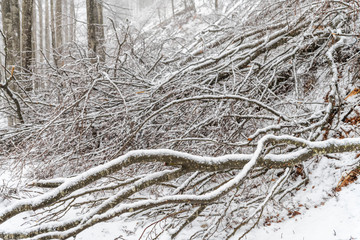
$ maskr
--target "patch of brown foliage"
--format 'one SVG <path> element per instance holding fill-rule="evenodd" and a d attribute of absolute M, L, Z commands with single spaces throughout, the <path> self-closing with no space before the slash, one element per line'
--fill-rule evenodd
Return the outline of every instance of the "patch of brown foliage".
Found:
<path fill-rule="evenodd" d="M 360 122 L 360 116 L 356 115 L 358 116 L 356 116 L 349 118 L 345 119 L 345 122 L 352 125 L 358 125 Z"/>
<path fill-rule="evenodd" d="M 285 220 L 284 217 L 280 217 L 280 215 L 278 214 L 275 216 L 267 216 L 265 219 L 264 226 L 269 226 L 273 223 L 279 223 L 284 221 Z"/>
<path fill-rule="evenodd" d="M 358 179 L 358 177 L 360 174 L 360 167 L 358 167 L 354 169 L 349 173 L 345 176 L 342 177 L 337 186 L 335 189 L 336 193 L 337 192 L 341 191 L 342 187 L 348 186 L 350 184 L 354 182 Z"/>
<path fill-rule="evenodd" d="M 298 211 L 289 211 L 288 214 L 289 218 L 292 218 L 298 215 L 300 215 L 302 214 Z"/>
<path fill-rule="evenodd" d="M 356 88 L 350 92 L 350 94 L 344 99 L 346 100 L 350 97 L 355 95 L 359 93 L 360 93 L 360 88 Z"/>

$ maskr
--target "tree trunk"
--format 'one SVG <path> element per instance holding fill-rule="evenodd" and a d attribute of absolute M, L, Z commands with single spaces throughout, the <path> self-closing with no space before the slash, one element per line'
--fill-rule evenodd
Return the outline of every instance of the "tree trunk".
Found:
<path fill-rule="evenodd" d="M 70 16 L 70 20 L 69 31 L 70 41 L 73 42 L 75 41 L 76 30 L 75 11 L 75 5 L 74 0 L 69 0 L 70 9 L 69 12 Z"/>
<path fill-rule="evenodd" d="M 43 16 L 43 11 L 42 0 L 38 0 L 38 8 L 39 26 L 39 50 L 43 52 L 44 52 L 44 33 Z M 40 62 L 44 61 L 43 60 L 43 56 L 44 55 L 40 54 Z"/>
<path fill-rule="evenodd" d="M 215 11 L 218 11 L 218 0 L 215 0 Z"/>
<path fill-rule="evenodd" d="M 32 22 L 33 4 L 33 0 L 23 0 L 22 11 L 22 63 L 22 67 L 25 72 L 31 72 L 32 54 Z"/>
<path fill-rule="evenodd" d="M 55 43 L 57 54 L 57 62 L 56 60 L 58 67 L 63 65 L 62 64 L 59 60 L 61 58 L 62 52 L 63 39 L 62 28 L 62 0 L 56 0 L 55 7 L 55 18 L 56 18 L 55 22 L 56 26 L 55 31 L 56 42 Z"/>
<path fill-rule="evenodd" d="M 54 4 L 54 0 L 50 0 L 50 4 L 51 22 L 51 45 L 52 47 L 51 52 L 52 52 L 55 65 L 58 67 L 58 55 L 56 53 L 56 43 L 55 38 L 56 34 L 55 27 L 55 21 Z"/>
<path fill-rule="evenodd" d="M 101 63 L 105 61 L 105 45 L 104 47 L 105 39 L 105 33 L 103 17 L 103 3 L 104 2 L 100 1 L 97 3 L 98 19 L 97 29 L 98 35 L 97 34 L 98 40 L 98 50 L 97 54 L 99 55 Z"/>
<path fill-rule="evenodd" d="M 49 8 L 49 0 L 45 0 L 45 34 L 45 55 L 48 60 L 50 60 L 50 48 L 51 44 L 50 35 L 50 25 Z"/>
<path fill-rule="evenodd" d="M 104 33 L 103 20 L 102 7 L 101 3 L 97 3 L 96 0 L 86 0 L 87 15 L 88 35 L 88 41 L 89 57 L 91 58 L 91 62 L 94 63 L 96 62 L 96 57 L 98 56 L 100 61 L 105 61 L 105 52 L 103 44 L 104 42 Z"/>
<path fill-rule="evenodd" d="M 39 45 L 41 40 L 40 39 L 38 34 L 41 30 L 41 29 L 38 24 L 38 21 L 40 24 L 40 20 L 38 17 L 38 4 L 36 3 L 40 3 L 36 0 L 33 1 L 32 18 L 32 72 L 36 73 L 38 69 L 39 57 Z M 40 89 L 40 83 L 38 79 L 35 80 L 29 81 L 29 86 L 30 84 L 33 86 L 32 90 L 36 90 Z"/>
<path fill-rule="evenodd" d="M 21 59 L 20 54 L 21 50 L 20 41 L 20 10 L 18 0 L 3 0 L 1 3 L 3 30 L 5 37 L 4 41 L 5 47 L 5 64 L 4 62 L 5 70 L 5 77 L 7 80 L 11 78 L 11 76 L 6 70 L 10 70 L 8 71 L 11 72 L 12 68 L 21 65 Z M 22 122 L 22 117 L 18 118 L 14 115 L 10 116 L 10 114 L 7 118 L 8 122 L 8 126 L 12 127 L 21 122 Z M 19 90 L 16 84 L 15 85 L 12 80 L 6 87 L 5 92 L 9 92 L 13 96 L 12 92 L 18 92 Z"/>
<path fill-rule="evenodd" d="M 18 0 L 3 0 L 1 4 L 2 15 L 3 29 L 6 38 L 5 41 L 6 46 L 5 47 L 5 67 L 12 66 L 20 65 L 20 16 L 19 5 Z M 4 76 L 8 77 L 7 74 Z"/>
<path fill-rule="evenodd" d="M 89 57 L 93 59 L 96 57 L 97 48 L 96 35 L 96 25 L 95 25 L 98 18 L 97 13 L 97 11 L 93 11 L 96 9 L 96 5 L 95 0 L 86 0 L 87 16 L 88 43 L 89 53 Z M 96 62 L 96 60 L 92 60 L 92 62 Z"/>
<path fill-rule="evenodd" d="M 37 14 L 36 1 L 37 0 L 33 1 L 32 16 L 32 40 L 31 38 L 32 44 L 32 64 L 33 66 L 32 71 L 36 71 L 37 57 L 37 52 L 38 48 L 37 46 L 38 42 L 37 35 Z"/>
<path fill-rule="evenodd" d="M 68 33 L 69 25 L 69 13 L 68 0 L 63 0 L 63 18 L 62 16 L 63 22 L 62 20 L 63 26 L 64 38 L 64 43 L 66 44 L 70 41 L 70 37 Z"/>

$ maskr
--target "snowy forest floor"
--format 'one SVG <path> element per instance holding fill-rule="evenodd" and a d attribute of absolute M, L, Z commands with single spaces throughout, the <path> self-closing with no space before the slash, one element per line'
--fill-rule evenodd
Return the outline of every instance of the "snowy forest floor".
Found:
<path fill-rule="evenodd" d="M 342 154 L 337 156 L 339 159 L 320 158 L 318 163 L 307 162 L 312 165 L 308 184 L 300 188 L 295 194 L 291 201 L 284 204 L 282 212 L 274 212 L 274 216 L 269 215 L 267 219 L 266 226 L 262 224 L 254 228 L 244 239 L 249 240 L 276 240 L 280 239 L 291 240 L 355 240 L 360 239 L 360 228 L 358 227 L 360 222 L 359 206 L 360 196 L 360 179 L 343 188 L 338 193 L 334 190 L 342 176 L 347 175 L 357 161 L 354 154 Z M 98 239 L 139 239 L 146 226 L 138 228 L 136 222 L 124 222 L 120 220 L 99 224 L 79 234 L 76 238 L 77 240 Z M 121 236 L 120 232 L 124 232 L 125 228 L 129 235 L 127 236 Z M 201 226 L 193 226 L 194 231 L 202 227 L 206 227 L 205 225 Z M 232 239 L 239 239 L 240 233 Z M 161 239 L 166 240 L 167 236 L 164 235 Z M 186 240 L 186 235 L 179 237 Z M 271 212 L 270 208 L 267 212 Z"/>
<path fill-rule="evenodd" d="M 317 186 L 315 189 L 305 191 L 313 193 L 315 199 L 311 199 L 306 193 L 299 191 L 296 197 L 303 199 L 305 206 L 298 209 L 301 214 L 289 219 L 289 218 L 280 223 L 274 223 L 269 226 L 258 226 L 243 239 L 250 240 L 280 240 L 278 239 L 292 240 L 356 240 L 360 239 L 360 229 L 358 226 L 360 222 L 360 215 L 358 211 L 358 206 L 360 198 L 360 182 L 359 180 L 343 189 L 340 193 L 324 202 L 321 202 L 321 199 L 316 197 L 324 186 L 325 184 Z M 131 235 L 124 238 L 119 237 L 121 232 L 126 229 L 131 233 L 135 223 L 130 223 L 126 224 L 114 221 L 115 222 L 103 223 L 99 224 L 83 232 L 76 237 L 77 240 L 98 239 L 139 239 L 139 235 L 134 233 L 131 238 Z M 304 207 L 315 203 L 320 201 L 319 205 L 312 206 L 307 209 Z M 323 178 L 325 183 L 328 178 Z"/>
<path fill-rule="evenodd" d="M 277 223 L 267 227 L 262 227 L 255 229 L 245 239 L 251 240 L 256 239 L 267 239 L 271 240 L 280 239 L 303 240 L 318 240 L 322 239 L 335 240 L 351 240 L 360 239 L 360 228 L 358 227 L 360 222 L 360 216 L 358 210 L 358 205 L 360 198 L 360 181 L 358 181 L 353 184 L 345 188 L 335 197 L 330 199 L 321 206 L 307 210 L 302 209 L 301 214 L 291 219 L 286 220 L 282 223 Z"/>
<path fill-rule="evenodd" d="M 348 153 L 322 157 L 308 162 L 303 165 L 309 170 L 309 183 L 305 186 L 299 188 L 290 201 L 284 203 L 280 208 L 282 211 L 267 209 L 267 215 L 265 223 L 260 224 L 253 229 L 244 239 L 250 240 L 261 239 L 276 240 L 280 239 L 303 240 L 353 240 L 360 239 L 360 229 L 358 225 L 360 222 L 360 215 L 358 211 L 360 198 L 360 181 L 359 179 L 338 191 L 334 191 L 342 176 L 346 176 L 354 167 L 358 160 L 358 156 L 353 153 Z M 133 220 L 129 222 L 124 218 L 117 218 L 111 221 L 98 224 L 84 231 L 72 239 L 80 240 L 97 239 L 124 239 L 128 240 L 137 239 L 146 239 L 146 231 L 154 227 L 159 229 L 167 220 L 161 221 L 157 224 L 147 223 L 141 223 Z M 5 184 L 8 188 L 11 183 L 11 168 L 5 159 L 0 166 L 0 191 Z M 0 120 L 0 127 L 6 127 L 6 120 L 2 117 Z M 199 226 L 193 226 L 194 231 L 200 228 L 207 228 L 206 224 Z M 0 206 L 5 206 L 11 201 L 3 201 Z M 164 235 L 160 239 L 165 240 L 170 236 Z M 20 218 L 26 218 L 26 215 L 21 215 Z M 125 231 L 128 235 L 126 236 L 122 235 Z M 186 239 L 185 235 L 179 238 Z M 8 227 L 11 228 L 11 220 Z M 233 238 L 237 239 L 238 235 Z"/>

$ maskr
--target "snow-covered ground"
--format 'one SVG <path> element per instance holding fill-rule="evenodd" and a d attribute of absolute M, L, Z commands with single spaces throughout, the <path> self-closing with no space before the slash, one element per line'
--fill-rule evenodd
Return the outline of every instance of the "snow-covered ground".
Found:
<path fill-rule="evenodd" d="M 346 175 L 353 168 L 357 161 L 354 153 L 340 155 L 338 159 L 324 157 L 320 159 L 319 163 L 308 162 L 308 167 L 310 174 L 310 180 L 308 184 L 297 191 L 296 194 L 283 203 L 283 212 L 277 212 L 273 215 L 280 214 L 280 218 L 284 217 L 283 221 L 279 223 L 273 223 L 269 226 L 265 226 L 261 224 L 253 229 L 248 235 L 242 238 L 248 240 L 280 240 L 278 239 L 293 240 L 360 240 L 360 210 L 359 206 L 360 198 L 360 179 L 344 188 L 339 192 L 335 192 L 334 189 L 338 183 L 342 175 Z M 113 222 L 101 223 L 79 234 L 75 240 L 104 239 L 124 239 L 128 240 L 139 239 L 145 227 L 138 227 L 136 222 L 111 221 Z M 293 217 L 289 216 L 287 209 L 295 210 L 300 213 Z M 185 230 L 177 239 L 188 239 Z M 240 232 L 232 239 L 238 239 L 242 233 Z M 168 236 L 164 235 L 160 240 L 166 240 Z M 192 227 L 199 228 L 196 223 Z"/>
<path fill-rule="evenodd" d="M 340 192 L 339 192 L 337 197 L 332 198 L 321 206 L 302 211 L 302 214 L 281 223 L 275 223 L 267 227 L 256 228 L 244 239 L 251 240 L 257 240 L 261 239 L 274 240 L 282 239 L 289 240 L 351 240 L 360 239 L 360 210 L 359 206 L 360 198 L 360 180 L 346 187 Z"/>
<path fill-rule="evenodd" d="M 244 239 L 249 240 L 277 240 L 281 239 L 290 240 L 360 240 L 360 212 L 359 208 L 360 196 L 360 179 L 338 192 L 333 191 L 342 175 L 346 175 L 356 165 L 355 153 L 341 154 L 338 159 L 332 158 L 322 157 L 318 163 L 308 162 L 308 167 L 310 174 L 310 180 L 308 184 L 297 191 L 293 196 L 283 203 L 283 212 L 280 212 L 280 217 L 284 217 L 283 221 L 279 223 L 273 223 L 269 226 L 265 226 L 261 224 L 253 229 Z M 82 232 L 73 239 L 80 240 L 93 240 L 98 239 L 111 240 L 115 239 L 120 240 L 146 239 L 147 234 L 140 238 L 145 228 L 151 224 L 149 221 L 144 224 L 143 219 L 133 219 L 130 223 L 123 218 L 104 223 L 100 223 Z M 1 184 L 5 180 L 9 178 L 9 172 L 5 169 L 1 169 Z M 288 216 L 287 209 L 297 210 L 300 214 L 293 217 Z M 185 232 L 180 235 L 178 239 L 188 239 Z M 10 221 L 5 223 L 9 228 L 13 225 Z M 159 239 L 164 240 L 168 239 L 166 234 Z M 21 214 L 18 218 L 24 218 L 28 214 Z M 10 203 L 4 200 L 0 205 L 8 204 Z M 201 227 L 194 223 L 193 228 Z M 237 239 L 241 233 L 232 239 Z M 161 222 L 159 225 L 166 224 Z"/>
<path fill-rule="evenodd" d="M 347 175 L 356 166 L 358 161 L 354 153 L 340 154 L 333 158 L 322 157 L 318 164 L 310 163 L 308 167 L 310 175 L 310 180 L 308 184 L 297 191 L 295 195 L 288 202 L 284 202 L 284 212 L 279 214 L 286 217 L 281 223 L 273 223 L 269 226 L 258 226 L 243 239 L 248 240 L 257 240 L 261 239 L 274 240 L 282 239 L 289 240 L 351 240 L 360 239 L 360 210 L 359 206 L 360 198 L 360 183 L 359 179 L 346 187 L 344 187 L 337 193 L 334 188 L 339 184 L 341 177 Z M 291 209 L 297 211 L 297 215 L 293 217 L 287 213 L 287 209 Z"/>
<path fill-rule="evenodd" d="M 322 205 L 316 207 L 312 207 L 307 210 L 304 207 L 298 211 L 302 214 L 279 223 L 274 223 L 270 226 L 258 226 L 243 239 L 250 240 L 277 240 L 281 239 L 288 240 L 360 240 L 360 212 L 359 208 L 360 196 L 360 180 L 344 188 L 337 196 L 330 199 Z M 131 240 L 139 239 L 141 231 L 133 232 L 135 227 L 131 223 L 127 224 L 115 222 L 97 224 L 92 228 L 80 233 L 75 240 L 108 239 L 122 239 Z M 124 231 L 129 234 L 124 236 Z"/>

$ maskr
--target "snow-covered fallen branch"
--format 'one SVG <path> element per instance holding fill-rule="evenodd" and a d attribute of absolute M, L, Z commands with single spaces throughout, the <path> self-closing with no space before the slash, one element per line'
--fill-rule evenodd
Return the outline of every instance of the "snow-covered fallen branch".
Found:
<path fill-rule="evenodd" d="M 146 210 L 165 205 L 169 206 L 173 205 L 200 204 L 204 206 L 215 204 L 218 199 L 223 197 L 242 185 L 252 171 L 259 167 L 266 169 L 282 168 L 291 167 L 318 155 L 355 151 L 360 149 L 360 138 L 344 139 L 332 139 L 324 141 L 313 142 L 290 136 L 282 136 L 266 135 L 258 143 L 256 151 L 252 154 L 235 154 L 218 157 L 212 157 L 198 156 L 165 149 L 132 151 L 108 163 L 91 169 L 74 177 L 44 181 L 32 184 L 44 187 L 52 187 L 51 190 L 33 198 L 23 199 L 13 203 L 0 211 L 0 224 L 23 212 L 44 210 L 60 203 L 72 200 L 71 208 L 75 207 L 84 196 L 96 196 L 96 192 L 108 190 L 110 186 L 106 184 L 100 187 L 92 187 L 93 183 L 110 176 L 124 168 L 135 164 L 139 166 L 153 162 L 160 162 L 166 165 L 162 171 L 147 174 L 127 182 L 123 182 L 117 186 L 113 186 L 116 193 L 101 200 L 85 214 L 72 219 L 41 224 L 40 226 L 24 227 L 11 231 L 0 227 L 0 237 L 7 239 L 20 238 L 43 239 L 57 238 L 62 239 L 73 236 L 97 223 L 128 213 Z M 185 186 L 195 179 L 200 172 L 216 172 L 239 169 L 237 174 L 210 190 L 201 194 L 182 194 L 182 190 L 178 190 L 156 199 L 150 199 L 141 195 L 141 191 L 154 186 L 160 187 L 160 183 L 170 182 L 183 176 L 190 172 L 198 171 L 196 175 L 184 182 Z M 298 150 L 281 154 L 266 154 L 266 147 L 284 144 L 294 147 Z M 130 200 L 134 194 L 144 197 L 138 200 Z M 180 189 L 186 189 L 180 185 Z M 263 201 L 267 202 L 269 197 Z"/>

